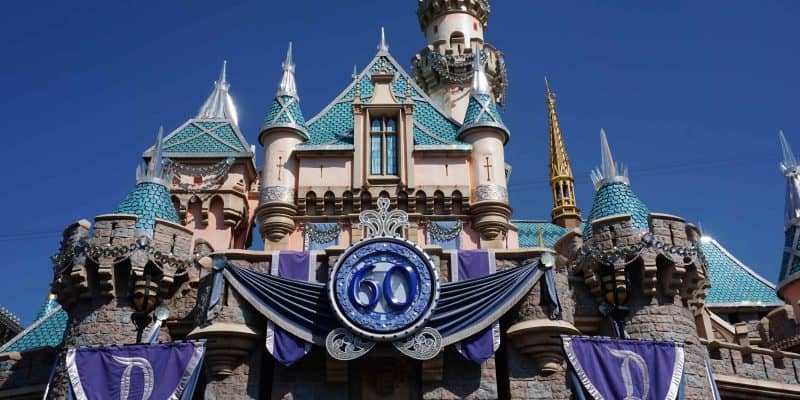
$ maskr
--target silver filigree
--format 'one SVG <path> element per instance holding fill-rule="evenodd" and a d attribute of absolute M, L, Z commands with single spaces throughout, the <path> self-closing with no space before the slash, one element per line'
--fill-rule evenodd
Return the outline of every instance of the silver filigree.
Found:
<path fill-rule="evenodd" d="M 476 201 L 483 201 L 490 200 L 497 201 L 508 202 L 508 193 L 506 188 L 498 185 L 490 184 L 476 186 L 475 193 Z"/>
<path fill-rule="evenodd" d="M 275 186 L 268 186 L 261 189 L 261 202 L 264 203 L 268 202 L 277 201 L 288 203 L 294 203 L 294 191 L 291 187 Z"/>
<path fill-rule="evenodd" d="M 402 232 L 397 232 L 402 228 L 406 228 L 410 227 L 408 220 L 408 213 L 398 209 L 388 211 L 391 199 L 384 197 L 377 198 L 378 211 L 372 210 L 366 210 L 361 212 L 359 216 L 359 222 L 356 226 L 359 228 L 366 227 L 368 237 L 389 236 L 400 236 Z"/>
<path fill-rule="evenodd" d="M 418 333 L 410 337 L 392 343 L 400 352 L 412 358 L 419 360 L 428 360 L 433 358 L 441 351 L 442 345 L 442 335 L 436 330 L 429 327 L 425 327 Z"/>
<path fill-rule="evenodd" d="M 348 330 L 344 328 L 336 328 L 329 333 L 326 338 L 326 348 L 330 356 L 337 360 L 346 361 L 352 360 L 360 357 L 369 352 L 375 346 L 375 342 L 368 341 L 352 333 Z"/>

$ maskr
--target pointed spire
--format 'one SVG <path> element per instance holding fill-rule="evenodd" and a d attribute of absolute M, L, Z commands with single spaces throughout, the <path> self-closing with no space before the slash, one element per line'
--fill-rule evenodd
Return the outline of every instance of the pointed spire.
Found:
<path fill-rule="evenodd" d="M 379 52 L 384 53 L 389 51 L 389 47 L 386 41 L 385 32 L 385 31 L 384 27 L 381 27 L 381 36 L 379 44 L 377 48 Z"/>
<path fill-rule="evenodd" d="M 482 51 L 476 52 L 473 57 L 473 73 L 472 94 L 491 94 L 491 87 L 487 78 L 485 72 L 483 68 L 483 62 L 481 59 Z"/>
<path fill-rule="evenodd" d="M 628 184 L 627 169 L 621 165 L 614 162 L 605 132 L 601 127 L 601 167 L 592 171 L 591 176 L 593 182 L 596 190 L 608 183 L 615 182 L 622 182 Z"/>
<path fill-rule="evenodd" d="M 551 214 L 553 222 L 564 227 L 577 227 L 580 223 L 580 212 L 576 204 L 574 185 L 574 180 L 568 155 L 566 150 L 555 107 L 556 99 L 556 94 L 551 91 L 547 77 L 545 76 L 546 98 L 548 109 L 549 131 L 550 173 L 550 182 L 554 204 Z"/>
<path fill-rule="evenodd" d="M 353 66 L 353 71 L 351 76 L 353 80 L 357 79 L 358 77 L 357 65 L 355 63 Z"/>
<path fill-rule="evenodd" d="M 226 72 L 227 61 L 223 61 L 223 65 L 218 79 L 214 84 L 214 89 L 212 93 L 199 110 L 196 118 L 201 119 L 228 119 L 236 125 L 238 125 L 238 114 L 235 106 L 229 93 L 229 89 L 230 85 L 227 81 Z"/>
<path fill-rule="evenodd" d="M 136 175 L 137 177 L 137 183 L 148 182 L 157 183 L 167 186 L 171 179 L 170 174 L 165 174 L 165 164 L 163 156 L 163 125 L 160 125 L 158 132 L 156 142 L 153 148 L 152 157 L 150 161 L 150 166 L 146 165 L 140 165 L 137 169 Z"/>
<path fill-rule="evenodd" d="M 788 142 L 784 135 L 783 131 L 779 129 L 779 138 L 781 145 L 783 156 L 783 161 L 781 164 L 781 169 L 784 174 L 791 172 L 793 172 L 798 165 L 796 159 Z"/>
<path fill-rule="evenodd" d="M 298 97 L 295 79 L 295 65 L 293 61 L 292 46 L 292 42 L 289 42 L 286 58 L 282 64 L 283 74 L 277 91 L 276 96 L 285 96 Z"/>
<path fill-rule="evenodd" d="M 283 74 L 273 101 L 269 108 L 261 128 L 262 135 L 266 130 L 276 128 L 289 128 L 295 130 L 303 139 L 308 139 L 308 133 L 305 119 L 302 114 L 299 104 L 299 98 L 295 78 L 295 65 L 293 61 L 293 47 L 292 42 L 289 42 L 286 57 L 282 64 Z"/>

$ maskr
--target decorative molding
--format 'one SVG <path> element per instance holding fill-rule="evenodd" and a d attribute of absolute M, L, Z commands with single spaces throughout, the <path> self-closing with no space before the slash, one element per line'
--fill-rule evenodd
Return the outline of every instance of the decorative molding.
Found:
<path fill-rule="evenodd" d="M 508 203 L 508 192 L 506 188 L 498 185 L 488 184 L 477 186 L 475 190 L 475 201 L 499 201 L 503 202 Z"/>
<path fill-rule="evenodd" d="M 262 188 L 260 195 L 260 202 L 264 203 L 276 201 L 294 204 L 294 189 L 290 187 L 278 186 L 267 186 Z"/>

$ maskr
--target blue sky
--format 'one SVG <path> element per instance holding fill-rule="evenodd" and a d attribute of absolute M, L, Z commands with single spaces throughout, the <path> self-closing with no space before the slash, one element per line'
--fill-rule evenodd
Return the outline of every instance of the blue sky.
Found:
<path fill-rule="evenodd" d="M 166 2 L 12 2 L 0 16 L 0 73 L 5 94 L 0 97 L 4 194 L 0 197 L 0 256 L 0 303 L 29 323 L 47 293 L 52 275 L 49 258 L 58 248 L 60 230 L 73 221 L 112 211 L 134 184 L 134 167 L 162 124 L 170 131 L 194 114 L 209 93 L 223 59 L 229 60 L 229 78 L 245 135 L 252 143 L 277 84 L 287 41 L 294 41 L 298 86 L 306 119 L 320 111 L 348 82 L 354 63 L 362 67 L 374 56 L 380 26 L 385 26 L 391 53 L 405 65 L 425 44 L 415 16 L 416 1 L 196 1 L 181 0 Z M 698 223 L 743 261 L 771 280 L 776 280 L 781 251 L 785 183 L 779 172 L 778 128 L 800 152 L 800 55 L 798 51 L 800 3 L 793 1 L 705 1 L 637 2 L 562 1 L 558 2 L 495 0 L 485 40 L 505 52 L 511 81 L 505 118 L 513 134 L 505 155 L 514 168 L 509 188 L 516 218 L 545 219 L 549 217 L 547 122 L 543 91 L 544 74 L 559 95 L 558 110 L 576 177 L 579 206 L 588 214 L 593 194 L 588 171 L 599 163 L 599 128 L 606 128 L 615 158 L 629 166 L 632 186 L 651 211 L 676 214 Z"/>

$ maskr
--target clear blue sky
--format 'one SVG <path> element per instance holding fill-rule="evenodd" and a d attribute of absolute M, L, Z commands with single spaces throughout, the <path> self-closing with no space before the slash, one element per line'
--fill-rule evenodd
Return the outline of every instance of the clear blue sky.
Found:
<path fill-rule="evenodd" d="M 161 123 L 169 131 L 194 114 L 210 91 L 223 59 L 229 60 L 229 77 L 245 135 L 252 143 L 275 88 L 288 41 L 294 41 L 298 84 L 305 116 L 310 119 L 348 83 L 354 62 L 363 67 L 374 55 L 381 25 L 385 26 L 392 55 L 405 64 L 425 43 L 415 17 L 416 1 L 180 1 L 10 2 L 0 15 L 2 95 L 0 99 L 3 145 L 0 250 L 0 303 L 29 322 L 46 295 L 52 274 L 49 258 L 58 248 L 60 230 L 73 221 L 112 211 L 134 184 L 134 168 Z M 681 215 L 701 226 L 753 268 L 774 282 L 781 254 L 785 182 L 779 172 L 779 127 L 800 152 L 800 55 L 798 48 L 800 5 L 797 1 L 725 1 L 617 2 L 567 1 L 553 2 L 494 0 L 486 40 L 505 52 L 511 81 L 505 120 L 513 133 L 505 156 L 514 167 L 510 187 L 515 218 L 547 219 L 552 205 L 548 187 L 547 123 L 542 80 L 546 73 L 559 96 L 558 110 L 577 180 L 578 203 L 587 214 L 594 194 L 587 173 L 599 163 L 599 128 L 606 128 L 615 158 L 630 166 L 632 187 L 652 211 Z"/>

